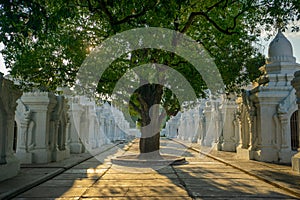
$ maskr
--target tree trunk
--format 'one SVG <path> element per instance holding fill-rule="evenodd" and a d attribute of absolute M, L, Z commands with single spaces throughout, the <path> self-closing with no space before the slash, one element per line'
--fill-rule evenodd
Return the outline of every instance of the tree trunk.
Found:
<path fill-rule="evenodd" d="M 150 158 L 148 159 L 160 157 L 159 151 L 160 141 L 160 130 L 162 119 L 161 121 L 160 110 L 158 104 L 160 104 L 163 92 L 163 86 L 155 84 L 149 84 L 143 86 L 139 92 L 139 98 L 141 105 L 141 113 L 140 113 L 142 117 L 141 122 L 141 136 L 139 146 L 140 153 L 140 157 L 145 158 Z"/>
<path fill-rule="evenodd" d="M 149 138 L 140 138 L 139 148 L 140 150 L 140 157 L 143 158 L 156 158 L 160 156 L 159 150 L 160 142 L 160 133 L 158 133 L 153 136 Z"/>

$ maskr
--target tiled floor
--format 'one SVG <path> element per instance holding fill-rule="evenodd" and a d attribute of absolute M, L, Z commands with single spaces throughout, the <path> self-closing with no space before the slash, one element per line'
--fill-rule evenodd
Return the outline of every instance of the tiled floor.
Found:
<path fill-rule="evenodd" d="M 230 166 L 207 157 L 202 156 L 198 153 L 169 140 L 163 140 L 162 143 L 164 151 L 170 149 L 169 153 L 176 153 L 181 152 L 181 156 L 185 157 L 188 163 L 184 165 L 167 166 L 152 168 L 147 168 L 127 167 L 111 164 L 110 157 L 117 155 L 137 153 L 137 141 L 133 143 L 133 146 L 126 152 L 119 150 L 112 155 L 107 154 L 97 159 L 93 158 L 82 163 L 70 169 L 50 180 L 17 196 L 15 199 L 118 199 L 161 199 L 165 200 L 172 199 L 271 199 L 298 199 L 286 191 L 267 183 Z"/>

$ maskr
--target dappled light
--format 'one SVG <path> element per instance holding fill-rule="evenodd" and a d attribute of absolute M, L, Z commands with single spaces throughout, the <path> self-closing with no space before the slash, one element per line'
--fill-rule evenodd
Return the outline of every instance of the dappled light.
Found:
<path fill-rule="evenodd" d="M 96 198 L 105 199 L 109 198 L 118 199 L 124 198 L 129 199 L 137 199 L 141 198 L 148 199 L 161 199 L 165 198 L 170 199 L 215 198 L 270 198 L 274 199 L 295 198 L 292 194 L 289 193 L 241 171 L 237 169 L 208 157 L 202 156 L 197 152 L 192 150 L 185 150 L 183 155 L 189 163 L 182 165 L 164 166 L 160 168 L 140 168 L 115 165 L 110 163 L 110 158 L 120 155 L 125 155 L 137 151 L 138 141 L 134 140 L 131 145 L 118 148 L 112 149 L 104 154 L 100 154 L 67 170 L 63 173 L 33 189 L 20 195 L 22 198 L 38 196 L 40 197 L 61 198 Z M 162 139 L 162 148 L 169 148 L 173 150 L 177 148 L 176 152 L 181 150 L 184 146 L 170 140 Z M 104 162 L 98 161 L 102 159 Z"/>

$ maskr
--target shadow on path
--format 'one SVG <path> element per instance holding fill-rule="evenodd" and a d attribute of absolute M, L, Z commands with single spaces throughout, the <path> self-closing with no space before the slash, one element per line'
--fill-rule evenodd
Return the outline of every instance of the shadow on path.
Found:
<path fill-rule="evenodd" d="M 118 148 L 112 149 L 86 161 L 66 171 L 60 175 L 20 195 L 19 198 L 24 199 L 53 199 L 62 198 L 77 199 L 81 198 L 86 199 L 168 199 L 253 199 L 298 199 L 282 190 L 264 182 L 256 178 L 224 164 L 186 149 L 173 142 L 165 140 L 161 141 L 161 152 L 185 156 L 189 163 L 184 165 L 165 166 L 160 168 L 139 168 L 111 165 L 110 160 L 111 156 L 119 154 L 130 153 L 138 151 L 138 141 L 134 140 L 131 146 L 125 146 L 123 152 Z"/>

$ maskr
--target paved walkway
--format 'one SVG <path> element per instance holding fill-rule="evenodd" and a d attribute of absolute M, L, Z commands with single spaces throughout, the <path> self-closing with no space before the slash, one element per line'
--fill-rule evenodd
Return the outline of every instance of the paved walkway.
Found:
<path fill-rule="evenodd" d="M 13 179 L 0 183 L 0 197 L 6 198 L 4 194 L 15 195 L 14 199 L 148 199 L 234 199 L 296 199 L 300 198 L 300 175 L 292 172 L 289 166 L 261 163 L 254 161 L 241 161 L 236 159 L 234 153 L 211 151 L 207 149 L 203 150 L 204 154 L 200 154 L 197 145 L 185 145 L 176 141 L 167 140 L 161 139 L 161 149 L 162 153 L 185 156 L 188 163 L 184 165 L 167 166 L 154 168 L 139 168 L 119 166 L 111 163 L 110 159 L 118 155 L 123 155 L 137 153 L 138 147 L 138 141 L 136 140 L 126 145 L 109 146 L 103 147 L 102 151 L 98 152 L 96 156 L 83 155 L 71 158 L 67 163 L 69 166 L 64 167 L 63 163 L 52 163 L 54 167 L 40 166 L 23 166 L 21 175 Z M 39 174 L 40 184 L 32 188 L 33 184 L 29 187 L 25 188 L 23 194 L 20 191 L 10 192 L 21 185 L 18 181 L 23 174 L 23 180 L 26 169 L 30 171 L 32 175 Z M 26 177 L 26 182 L 33 182 L 37 180 L 37 176 Z"/>

